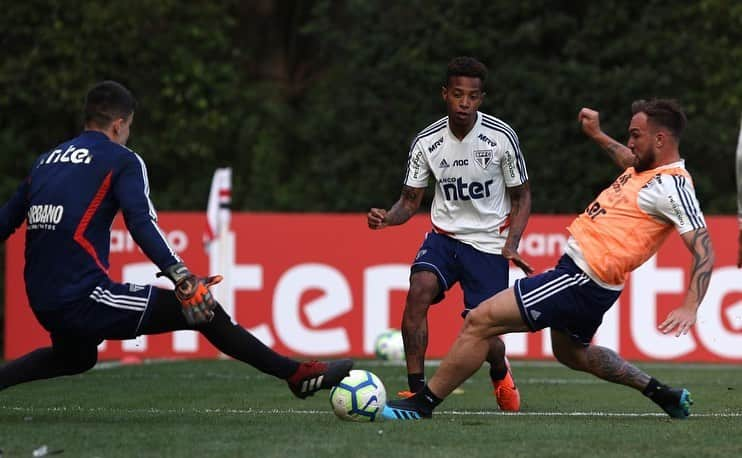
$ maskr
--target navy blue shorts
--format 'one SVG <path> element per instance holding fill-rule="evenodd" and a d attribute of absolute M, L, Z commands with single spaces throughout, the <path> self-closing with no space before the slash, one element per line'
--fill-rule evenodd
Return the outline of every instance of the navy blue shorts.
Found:
<path fill-rule="evenodd" d="M 446 291 L 460 281 L 464 295 L 464 304 L 466 309 L 463 315 L 486 299 L 507 288 L 509 276 L 509 265 L 507 260 L 501 255 L 485 253 L 469 245 L 450 237 L 429 231 L 411 267 L 411 272 L 428 271 L 435 273 L 438 279 L 440 291 L 432 303 L 437 303 L 443 300 Z"/>
<path fill-rule="evenodd" d="M 180 311 L 180 306 L 173 292 L 152 286 L 108 281 L 95 287 L 88 297 L 75 303 L 65 305 L 53 310 L 34 311 L 37 319 L 52 336 L 71 336 L 99 343 L 104 339 L 120 340 L 133 338 L 143 333 L 143 324 L 148 321 L 166 330 L 189 328 Z"/>
<path fill-rule="evenodd" d="M 573 338 L 585 345 L 589 344 L 602 321 L 604 313 L 615 303 L 621 292 L 604 288 L 594 282 L 567 255 L 563 255 L 554 269 L 537 275 L 516 280 L 514 287 L 515 295 L 523 320 L 533 332 L 547 327 L 564 331 Z"/>

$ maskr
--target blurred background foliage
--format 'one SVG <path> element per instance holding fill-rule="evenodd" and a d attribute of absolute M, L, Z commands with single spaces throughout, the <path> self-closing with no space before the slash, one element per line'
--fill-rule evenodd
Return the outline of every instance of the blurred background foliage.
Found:
<path fill-rule="evenodd" d="M 390 206 L 398 196 L 410 141 L 419 130 L 445 114 L 439 94 L 446 63 L 453 55 L 475 55 L 491 68 L 483 110 L 506 121 L 518 132 L 530 173 L 535 213 L 576 213 L 618 172 L 601 152 L 580 134 L 575 115 L 583 105 L 601 110 L 604 130 L 618 139 L 625 139 L 633 99 L 674 96 L 686 107 L 690 123 L 681 148 L 706 213 L 733 213 L 735 205 L 733 159 L 742 105 L 742 3 L 733 0 L 665 1 L 501 0 L 485 2 L 470 0 L 329 0 L 175 1 L 29 0 L 6 4 L 0 19 L 0 117 L 0 195 L 8 197 L 37 155 L 81 129 L 81 102 L 88 87 L 101 79 L 115 79 L 132 88 L 140 103 L 130 144 L 148 163 L 153 199 L 160 210 L 204 210 L 213 168 L 230 164 L 234 169 L 233 203 L 236 210 L 359 212 L 371 206 Z"/>
<path fill-rule="evenodd" d="M 365 212 L 370 206 L 389 207 L 399 196 L 410 140 L 425 126 L 445 115 L 440 90 L 447 61 L 457 55 L 474 55 L 490 67 L 483 110 L 506 121 L 518 132 L 529 170 L 535 213 L 578 213 L 618 172 L 602 152 L 580 134 L 575 116 L 583 105 L 600 110 L 605 132 L 625 141 L 631 102 L 638 98 L 674 97 L 685 106 L 690 122 L 681 146 L 706 214 L 730 214 L 735 211 L 734 154 L 742 107 L 742 2 L 731 0 L 670 1 L 504 0 L 264 0 L 180 1 L 28 0 L 4 3 L 0 21 L 0 197 L 7 200 L 37 155 L 80 132 L 84 92 L 97 81 L 114 78 L 132 89 L 140 103 L 129 145 L 147 160 L 153 200 L 160 210 L 204 210 L 213 168 L 232 165 L 234 210 L 314 212 Z"/>

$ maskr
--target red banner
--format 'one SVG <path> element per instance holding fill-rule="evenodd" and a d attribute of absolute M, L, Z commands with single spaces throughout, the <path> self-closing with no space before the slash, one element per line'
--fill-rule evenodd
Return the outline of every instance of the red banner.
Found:
<path fill-rule="evenodd" d="M 306 356 L 332 355 L 372 356 L 374 337 L 389 327 L 399 328 L 409 278 L 409 265 L 430 226 L 428 216 L 421 215 L 402 226 L 373 231 L 367 229 L 364 214 L 234 214 L 228 240 L 208 256 L 201 243 L 205 220 L 204 213 L 161 213 L 159 222 L 173 247 L 196 273 L 223 273 L 228 278 L 214 292 L 235 320 L 256 334 L 264 342 L 281 353 Z M 678 235 L 671 236 L 656 257 L 635 271 L 616 305 L 606 315 L 595 342 L 612 348 L 630 360 L 742 362 L 742 273 L 736 267 L 737 224 L 734 217 L 711 217 L 707 218 L 717 256 L 714 274 L 695 327 L 689 335 L 678 338 L 661 334 L 656 328 L 670 310 L 680 304 L 689 280 L 690 255 Z M 30 311 L 23 287 L 23 231 L 7 241 L 5 358 L 14 358 L 50 342 Z M 108 341 L 101 345 L 102 360 L 131 355 L 142 357 L 215 357 L 219 353 L 195 332 L 183 331 L 172 334 L 141 337 L 127 342 Z M 520 247 L 523 255 L 539 272 L 552 267 L 562 252 L 571 216 L 536 216 L 532 216 Z M 138 283 L 152 283 L 157 269 L 148 262 L 126 231 L 120 218 L 116 220 L 112 233 L 110 274 L 117 280 Z M 442 358 L 461 327 L 462 294 L 457 286 L 447 293 L 445 301 L 431 308 L 429 357 Z M 542 359 L 551 357 L 548 333 L 506 335 L 509 356 L 516 358 Z M 511 268 L 511 282 L 521 274 L 517 268 Z"/>

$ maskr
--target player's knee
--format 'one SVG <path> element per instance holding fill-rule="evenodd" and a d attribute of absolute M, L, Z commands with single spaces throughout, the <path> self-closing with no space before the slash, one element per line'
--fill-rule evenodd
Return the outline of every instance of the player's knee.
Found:
<path fill-rule="evenodd" d="M 481 337 L 493 338 L 494 336 L 491 332 L 494 324 L 489 318 L 487 313 L 483 307 L 477 307 L 467 314 L 462 331 L 464 333 L 474 335 Z M 492 347 L 492 343 L 490 343 L 491 349 Z"/>
<path fill-rule="evenodd" d="M 417 276 L 411 283 L 408 291 L 406 308 L 418 312 L 426 312 L 428 308 L 435 298 L 438 293 L 439 286 L 438 288 L 437 278 L 433 276 Z"/>

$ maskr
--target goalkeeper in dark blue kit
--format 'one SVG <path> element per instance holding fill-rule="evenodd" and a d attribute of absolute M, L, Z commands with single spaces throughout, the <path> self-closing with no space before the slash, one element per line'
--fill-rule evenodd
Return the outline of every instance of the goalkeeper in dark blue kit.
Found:
<path fill-rule="evenodd" d="M 126 147 L 137 102 L 128 89 L 113 81 L 104 81 L 91 88 L 86 97 L 84 109 L 85 127 L 81 134 L 43 154 L 35 161 L 28 176 L 0 211 L 0 239 L 5 240 L 26 220 L 25 263 L 24 278 L 29 303 L 39 323 L 50 333 L 51 346 L 37 349 L 0 367 L 0 390 L 24 382 L 80 373 L 91 369 L 97 363 L 97 346 L 105 339 L 129 339 L 141 335 L 191 329 L 199 331 L 219 350 L 266 373 L 287 381 L 292 392 L 302 399 L 321 389 L 330 388 L 347 375 L 353 364 L 352 360 L 299 362 L 276 353 L 239 325 L 235 324 L 211 295 L 209 287 L 221 281 L 221 276 L 199 277 L 191 272 L 168 244 L 158 226 L 154 207 L 149 198 L 149 185 L 145 164 L 139 155 Z M 114 282 L 108 275 L 111 224 L 119 209 L 132 236 L 142 250 L 175 285 L 174 291 L 151 286 Z"/>

